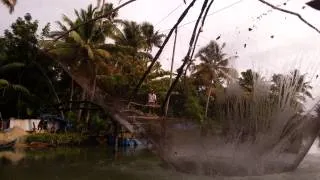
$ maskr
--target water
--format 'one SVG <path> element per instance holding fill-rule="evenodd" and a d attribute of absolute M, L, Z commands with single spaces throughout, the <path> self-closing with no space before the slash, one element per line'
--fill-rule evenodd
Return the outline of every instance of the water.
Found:
<path fill-rule="evenodd" d="M 92 148 L 63 148 L 44 150 L 21 151 L 17 150 L 14 152 L 0 152 L 0 179 L 3 180 L 30 180 L 35 179 L 60 180 L 71 180 L 75 179 L 80 180 L 88 179 L 101 180 L 115 179 L 120 180 L 134 179 L 145 180 L 149 179 L 162 180 L 180 179 L 183 180 L 203 179 L 230 180 L 294 180 L 308 179 L 308 180 L 320 178 L 320 150 L 315 142 L 308 155 L 297 170 L 293 172 L 251 177 L 208 177 L 179 173 L 167 167 L 157 157 L 147 150 L 129 150 L 118 153 L 115 157 L 111 151 L 104 147 Z"/>

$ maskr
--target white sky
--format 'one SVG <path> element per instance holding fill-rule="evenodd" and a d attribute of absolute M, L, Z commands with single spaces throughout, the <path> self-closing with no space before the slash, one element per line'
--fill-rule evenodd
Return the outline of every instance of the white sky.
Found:
<path fill-rule="evenodd" d="M 277 72 L 286 72 L 296 67 L 300 69 L 311 77 L 315 74 L 320 74 L 320 34 L 307 26 L 295 17 L 291 15 L 274 10 L 266 15 L 262 13 L 267 13 L 270 8 L 256 0 L 215 0 L 211 9 L 204 28 L 198 43 L 199 47 L 205 45 L 211 40 L 221 35 L 220 43 L 225 42 L 228 44 L 225 50 L 230 56 L 237 52 L 239 57 L 233 64 L 240 72 L 251 67 L 266 75 Z M 18 3 L 13 14 L 9 15 L 8 11 L 4 6 L 0 5 L 0 32 L 8 28 L 17 17 L 22 16 L 27 12 L 31 13 L 33 18 L 39 20 L 41 27 L 49 21 L 54 27 L 54 22 L 61 19 L 63 13 L 71 17 L 73 16 L 73 9 L 86 8 L 88 4 L 97 2 L 94 0 L 18 0 Z M 148 21 L 156 25 L 156 29 L 163 33 L 168 33 L 168 29 L 172 26 L 186 6 L 183 4 L 183 0 L 137 0 L 136 2 L 120 10 L 120 18 L 123 18 L 140 22 Z M 276 5 L 287 2 L 287 5 L 282 7 L 299 13 L 307 20 L 320 29 L 320 11 L 316 11 L 308 7 L 301 9 L 308 0 L 268 0 Z M 177 45 L 176 58 L 174 66 L 176 69 L 181 63 L 181 59 L 186 53 L 190 36 L 194 23 L 191 23 L 180 28 L 177 40 Z M 173 37 L 168 44 L 160 59 L 165 69 L 170 67 Z M 198 0 L 191 12 L 181 24 L 187 23 L 196 19 L 200 9 L 203 0 Z M 312 84 L 317 95 L 320 91 L 319 80 L 313 79 Z M 117 6 L 120 0 L 105 1 L 112 2 Z M 178 8 L 169 16 L 163 20 L 174 8 Z M 259 15 L 263 15 L 261 19 L 257 20 Z M 250 33 L 248 27 L 254 28 Z M 272 34 L 274 38 L 269 38 Z M 244 44 L 248 45 L 244 48 Z"/>

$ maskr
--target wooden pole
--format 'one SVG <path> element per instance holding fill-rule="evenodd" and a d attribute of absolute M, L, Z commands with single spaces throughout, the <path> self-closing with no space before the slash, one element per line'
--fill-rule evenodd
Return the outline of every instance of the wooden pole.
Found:
<path fill-rule="evenodd" d="M 133 93 L 130 98 L 130 102 L 137 93 L 141 86 L 144 81 L 148 75 L 151 71 L 152 68 L 160 56 L 163 50 L 170 38 L 173 32 L 179 25 L 188 13 L 191 8 L 192 8 L 196 1 L 197 0 L 192 0 L 192 1 L 184 11 L 179 18 L 167 35 L 158 51 L 152 60 L 152 61 L 148 68 L 144 73 L 141 79 L 140 79 L 138 84 L 135 88 L 133 92 Z M 162 110 L 164 110 L 163 108 Z"/>
<path fill-rule="evenodd" d="M 118 149 L 118 132 L 119 128 L 118 130 L 118 125 L 116 122 L 115 124 L 114 139 L 115 140 L 114 145 L 114 152 L 117 153 Z"/>
<path fill-rule="evenodd" d="M 4 128 L 4 122 L 2 117 L 2 113 L 0 112 L 1 125 L 1 129 L 3 132 Z"/>
<path fill-rule="evenodd" d="M 172 84 L 172 81 L 173 67 L 175 56 L 176 45 L 177 37 L 177 27 L 175 30 L 174 44 L 173 47 L 172 59 L 171 63 L 170 76 L 170 81 L 169 88 Z M 165 112 L 165 116 L 167 116 L 169 104 L 170 103 L 170 99 L 171 95 L 170 95 L 167 102 L 166 103 Z"/>

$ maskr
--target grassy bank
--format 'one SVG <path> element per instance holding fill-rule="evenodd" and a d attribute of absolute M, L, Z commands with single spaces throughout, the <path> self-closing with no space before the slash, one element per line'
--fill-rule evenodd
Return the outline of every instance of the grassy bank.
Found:
<path fill-rule="evenodd" d="M 65 133 L 53 134 L 47 133 L 43 133 L 41 134 L 31 134 L 26 137 L 26 143 L 30 144 L 35 142 L 38 143 L 45 143 L 56 146 L 79 145 L 85 144 L 88 140 L 89 139 L 88 136 L 82 135 L 79 133 Z"/>

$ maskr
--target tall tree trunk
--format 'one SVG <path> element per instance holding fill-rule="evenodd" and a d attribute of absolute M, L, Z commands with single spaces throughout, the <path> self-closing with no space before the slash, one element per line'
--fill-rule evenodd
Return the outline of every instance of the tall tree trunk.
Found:
<path fill-rule="evenodd" d="M 171 86 L 172 82 L 173 67 L 175 55 L 176 44 L 177 36 L 177 29 L 176 27 L 175 32 L 174 43 L 172 57 L 171 65 L 170 74 L 170 83 L 169 87 Z M 166 104 L 165 111 L 165 116 L 167 116 L 169 106 L 171 95 L 170 95 L 168 100 Z"/>
<path fill-rule="evenodd" d="M 71 83 L 71 89 L 69 101 L 70 101 L 69 106 L 69 112 L 73 111 L 72 110 L 72 104 L 74 92 L 74 82 L 72 78 Z"/>
<path fill-rule="evenodd" d="M 80 106 L 80 108 L 78 112 L 77 118 L 77 122 L 80 123 L 82 114 L 83 103 L 81 103 Z M 85 101 L 86 97 L 86 91 L 84 88 L 81 95 L 81 100 L 79 101 Z"/>
<path fill-rule="evenodd" d="M 209 92 L 208 93 L 206 105 L 205 112 L 205 118 L 207 118 L 209 104 L 212 91 L 212 86 L 209 87 Z"/>
<path fill-rule="evenodd" d="M 183 20 L 188 13 L 191 8 L 195 4 L 196 0 L 193 0 L 184 11 L 179 18 L 164 40 L 161 46 L 156 54 L 153 58 L 151 62 L 151 63 L 148 68 L 144 73 L 141 79 L 140 79 L 138 84 L 135 88 L 131 96 L 129 101 L 131 101 L 133 98 L 137 93 L 139 89 L 149 74 L 151 72 L 152 68 L 160 56 L 164 48 L 168 42 L 171 36 L 175 30 Z"/>
<path fill-rule="evenodd" d="M 195 24 L 193 32 L 189 42 L 189 48 L 186 55 L 183 60 L 183 64 L 177 69 L 178 73 L 175 79 L 166 94 L 164 104 L 168 101 L 168 99 L 172 92 L 174 88 L 177 84 L 181 76 L 182 76 L 186 65 L 190 62 L 191 58 L 190 56 L 192 52 L 193 48 L 195 48 L 197 43 L 197 35 L 198 33 L 199 35 L 200 31 L 197 32 L 198 27 L 201 19 L 202 19 L 201 27 L 202 27 L 204 23 L 207 16 L 207 14 L 210 8 L 212 3 L 211 2 L 207 8 L 207 4 L 208 2 L 209 1 L 205 0 L 201 9 L 201 11 Z M 161 108 L 163 111 L 164 107 L 163 104 Z M 194 1 L 191 2 L 194 3 Z M 148 73 L 147 70 L 146 73 Z"/>
<path fill-rule="evenodd" d="M 93 78 L 92 89 L 90 98 L 90 102 L 93 102 L 95 95 L 96 88 L 97 76 L 97 68 L 95 68 L 94 73 L 95 73 Z M 88 126 L 90 122 L 90 110 L 88 110 L 87 113 L 86 122 Z M 89 104 L 88 108 L 90 109 L 91 105 Z"/>

